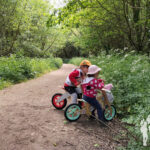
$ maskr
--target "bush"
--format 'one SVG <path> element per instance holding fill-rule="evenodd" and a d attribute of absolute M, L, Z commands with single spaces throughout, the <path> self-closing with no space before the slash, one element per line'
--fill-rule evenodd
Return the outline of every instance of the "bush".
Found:
<path fill-rule="evenodd" d="M 24 80 L 24 79 L 33 77 L 31 70 L 30 62 L 29 58 L 17 58 L 13 56 L 12 57 L 6 58 L 1 58 L 0 61 L 0 75 L 3 79 L 13 81 L 14 83 Z"/>
<path fill-rule="evenodd" d="M 13 54 L 10 58 L 2 57 L 0 59 L 0 76 L 1 88 L 4 87 L 5 87 L 6 84 L 4 84 L 7 80 L 9 84 L 10 83 L 17 83 L 27 79 L 33 78 L 41 74 L 58 68 L 61 67 L 62 63 L 62 60 L 59 58 L 53 58 L 53 57 L 45 59 L 35 58 L 33 59 L 25 57 L 19 57 L 19 58 L 14 55 Z M 3 85 L 2 84 L 3 82 Z"/>
<path fill-rule="evenodd" d="M 5 80 L 1 78 L 0 81 L 0 90 L 7 87 L 11 85 L 11 82 L 7 81 L 5 81 Z"/>
<path fill-rule="evenodd" d="M 37 59 L 39 58 L 32 59 L 30 63 L 32 67 L 32 72 L 34 72 L 34 74 L 38 74 L 37 75 L 41 73 L 44 73 L 46 70 L 46 72 L 52 70 L 57 69 L 55 68 L 60 68 L 63 62 L 62 61 L 60 58 L 56 58 L 50 57 L 52 58 L 44 59 Z"/>

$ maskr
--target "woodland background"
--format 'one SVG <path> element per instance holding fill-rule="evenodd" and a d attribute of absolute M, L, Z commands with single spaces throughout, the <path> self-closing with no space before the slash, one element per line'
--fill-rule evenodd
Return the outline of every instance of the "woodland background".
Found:
<path fill-rule="evenodd" d="M 121 120 L 127 124 L 128 129 L 132 131 L 137 136 L 142 138 L 140 130 L 140 121 L 147 118 L 150 113 L 150 30 L 150 0 L 67 0 L 64 7 L 55 9 L 49 0 L 1 0 L 0 3 L 0 89 L 4 88 L 12 84 L 16 83 L 39 76 L 41 74 L 60 67 L 63 64 L 62 60 L 66 63 L 72 63 L 78 65 L 81 60 L 86 58 L 92 61 L 93 64 L 96 64 L 102 68 L 102 72 L 101 77 L 105 79 L 107 83 L 112 82 L 114 86 L 115 105 L 117 106 L 118 116 Z M 142 142 L 136 142 L 131 138 L 128 144 L 128 149 L 148 149 L 142 147 Z M 150 137 L 148 142 L 150 143 Z"/>

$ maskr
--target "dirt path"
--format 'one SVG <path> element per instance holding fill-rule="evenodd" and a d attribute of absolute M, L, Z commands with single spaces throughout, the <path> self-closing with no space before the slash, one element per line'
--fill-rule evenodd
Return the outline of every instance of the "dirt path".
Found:
<path fill-rule="evenodd" d="M 59 92 L 63 92 L 60 87 L 62 86 L 65 79 L 67 75 L 74 67 L 73 65 L 66 65 L 64 64 L 61 69 L 52 72 L 42 76 L 42 77 L 23 83 L 15 85 L 9 88 L 0 91 L 0 150 L 95 150 L 99 149 L 101 150 L 105 149 L 107 150 L 111 150 L 120 145 L 120 144 L 110 139 L 114 136 L 107 128 L 100 128 L 98 123 L 89 121 L 83 116 L 78 122 L 65 124 L 64 121 L 63 111 L 59 111 L 53 108 L 51 104 L 51 98 L 54 93 Z M 86 129 L 92 133 L 90 134 L 85 132 L 79 129 L 81 128 Z M 94 146 L 94 144 L 99 144 L 99 147 Z M 113 126 L 116 126 L 115 122 L 112 122 Z M 98 139 L 95 134 L 95 133 L 98 133 Z"/>

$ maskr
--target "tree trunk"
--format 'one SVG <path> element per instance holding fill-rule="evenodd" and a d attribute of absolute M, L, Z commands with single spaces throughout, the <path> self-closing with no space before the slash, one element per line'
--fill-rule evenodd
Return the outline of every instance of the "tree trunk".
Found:
<path fill-rule="evenodd" d="M 20 32 L 20 27 L 21 25 L 22 19 L 21 17 L 17 27 L 16 33 L 14 37 L 11 45 L 9 49 L 9 52 L 12 52 L 13 50 L 14 45 Z M 23 10 L 25 10 L 27 5 L 27 0 L 23 8 Z"/>
<path fill-rule="evenodd" d="M 133 27 L 135 27 L 136 37 L 136 47 L 138 52 L 142 51 L 143 50 L 143 46 L 141 45 L 143 45 L 142 40 L 141 36 L 142 38 L 142 27 L 139 23 L 140 19 L 140 13 L 141 7 L 140 9 L 141 3 L 140 1 L 142 0 L 132 0 L 131 2 L 132 6 L 133 16 L 133 23 L 134 21 Z"/>

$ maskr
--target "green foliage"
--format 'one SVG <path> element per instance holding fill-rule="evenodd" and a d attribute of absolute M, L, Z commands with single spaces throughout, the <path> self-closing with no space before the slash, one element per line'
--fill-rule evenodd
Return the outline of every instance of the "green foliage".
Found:
<path fill-rule="evenodd" d="M 52 58 L 42 59 L 36 58 L 32 59 L 25 57 L 17 57 L 16 55 L 12 55 L 12 56 L 8 58 L 5 57 L 1 57 L 0 60 L 0 86 L 1 84 L 0 88 L 2 88 L 10 84 L 11 83 L 16 83 L 39 76 L 41 74 L 55 69 L 60 68 L 62 64 L 62 60 L 60 58 L 56 58 L 50 57 Z"/>
<path fill-rule="evenodd" d="M 84 58 L 80 57 L 75 57 L 71 59 L 67 62 L 71 64 L 78 65 L 78 67 L 83 59 L 84 61 Z"/>
<path fill-rule="evenodd" d="M 150 42 L 149 30 L 150 30 L 150 0 L 143 1 L 145 0 L 138 1 L 140 0 L 132 0 L 130 3 L 126 0 L 111 0 L 107 1 L 101 0 L 68 0 L 66 6 L 60 9 L 54 11 L 54 12 L 49 18 L 48 25 L 51 26 L 59 25 L 64 28 L 76 29 L 79 34 L 76 34 L 72 40 L 74 42 L 88 53 L 95 55 L 99 52 L 104 51 L 108 54 L 110 49 L 117 49 L 115 48 L 123 49 L 126 51 L 123 47 L 129 47 L 128 51 L 133 49 L 140 53 L 145 53 L 149 54 Z"/>
<path fill-rule="evenodd" d="M 53 55 L 57 57 L 66 58 L 70 58 L 74 57 L 81 56 L 80 52 L 80 48 L 79 47 L 75 47 L 73 43 L 69 42 L 66 42 L 64 46 L 56 51 L 54 51 Z"/>
<path fill-rule="evenodd" d="M 97 57 L 92 57 L 88 59 L 92 62 L 92 63 L 97 65 L 102 68 L 102 70 L 100 74 L 100 77 L 104 79 L 106 84 L 109 83 L 113 83 L 114 87 L 112 92 L 113 92 L 115 99 L 114 103 L 117 108 L 117 111 L 123 122 L 126 122 L 130 124 L 134 124 L 136 126 L 133 128 L 128 128 L 138 136 L 141 137 L 140 126 L 140 122 L 142 119 L 146 119 L 150 113 L 150 63 L 150 59 L 146 56 L 132 54 L 128 54 L 124 56 L 118 55 L 101 55 Z M 68 62 L 74 64 L 79 65 L 79 64 L 83 58 L 73 58 L 73 59 Z M 134 145 L 132 140 L 129 146 L 132 149 L 131 147 L 138 147 L 143 143 L 134 143 Z M 142 142 L 142 137 L 141 140 Z"/>
<path fill-rule="evenodd" d="M 12 83 L 8 81 L 5 81 L 5 80 L 1 78 L 0 81 L 0 90 L 7 87 L 11 85 Z"/>
<path fill-rule="evenodd" d="M 58 35 L 57 31 L 58 31 L 57 27 L 55 28 L 50 28 L 46 26 L 50 11 L 52 11 L 52 7 L 48 0 L 43 0 L 6 0 L 1 0 L 0 3 L 0 36 L 0 56 L 8 56 L 11 54 L 17 53 L 21 53 L 25 56 L 30 57 L 48 57 L 52 56 L 50 51 L 56 48 L 52 46 L 55 44 L 55 36 Z"/>

